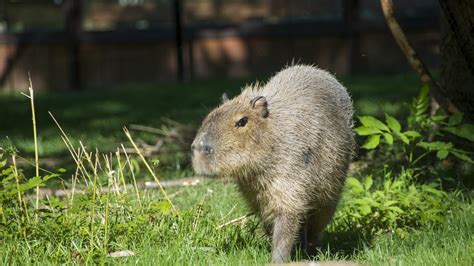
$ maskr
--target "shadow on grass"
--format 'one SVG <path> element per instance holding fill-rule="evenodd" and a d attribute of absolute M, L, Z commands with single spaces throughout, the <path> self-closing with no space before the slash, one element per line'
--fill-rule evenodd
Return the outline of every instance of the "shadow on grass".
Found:
<path fill-rule="evenodd" d="M 352 260 L 358 253 L 363 252 L 364 247 L 371 244 L 374 236 L 363 232 L 359 230 L 340 230 L 332 231 L 332 230 L 324 234 L 322 242 L 322 247 L 317 251 L 315 256 L 309 256 L 306 252 L 302 252 L 300 248 L 292 251 L 292 261 L 310 260 L 315 261 L 340 260 Z M 263 252 L 265 252 L 270 256 L 272 250 L 271 243 L 271 239 L 265 234 L 264 230 L 259 221 L 256 219 L 245 228 L 241 228 L 230 233 L 225 240 L 217 245 L 220 251 L 226 254 L 233 254 L 237 250 L 244 250 L 250 247 L 255 247 Z"/>
<path fill-rule="evenodd" d="M 329 256 L 336 259 L 350 259 L 355 256 L 362 250 L 364 246 L 370 245 L 373 239 L 373 235 L 365 234 L 358 230 L 346 230 L 342 231 L 334 231 L 325 233 L 322 243 L 322 247 L 319 255 L 325 257 Z"/>

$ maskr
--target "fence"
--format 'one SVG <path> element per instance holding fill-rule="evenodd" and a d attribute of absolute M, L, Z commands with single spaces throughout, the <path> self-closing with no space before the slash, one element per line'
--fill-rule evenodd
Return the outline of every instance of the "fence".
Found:
<path fill-rule="evenodd" d="M 242 77 L 270 74 L 293 60 L 303 63 L 316 64 L 339 75 L 363 72 L 396 72 L 408 70 L 408 66 L 391 36 L 383 20 L 360 20 L 360 7 L 354 6 L 357 1 L 342 1 L 340 16 L 327 19 L 308 18 L 302 19 L 281 19 L 277 21 L 254 19 L 234 22 L 230 21 L 193 22 L 185 21 L 183 26 L 182 7 L 174 0 L 172 23 L 161 23 L 146 29 L 84 30 L 77 21 L 80 13 L 70 11 L 63 31 L 36 31 L 0 34 L 0 86 L 7 88 L 28 88 L 27 72 L 31 73 L 37 89 L 109 88 L 130 84 L 146 84 L 183 79 L 197 79 L 215 77 Z M 440 37 L 439 14 L 433 13 L 423 16 L 401 17 L 400 21 L 414 47 L 430 68 L 439 66 L 438 43 Z"/>

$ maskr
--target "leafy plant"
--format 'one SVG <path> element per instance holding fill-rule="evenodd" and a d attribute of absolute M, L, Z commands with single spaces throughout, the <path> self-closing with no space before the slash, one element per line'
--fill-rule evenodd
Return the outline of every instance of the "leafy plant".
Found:
<path fill-rule="evenodd" d="M 434 183 L 428 184 L 417 184 L 412 181 L 412 176 L 413 172 L 410 170 L 405 170 L 398 176 L 393 176 L 391 171 L 386 172 L 383 177 L 379 181 L 374 183 L 372 176 L 368 175 L 360 181 L 353 177 L 349 177 L 346 181 L 346 188 L 344 194 L 344 203 L 335 217 L 347 225 L 353 226 L 367 233 L 376 234 L 395 231 L 403 233 L 410 229 L 416 228 L 428 224 L 438 224 L 444 222 L 444 216 L 449 209 L 447 202 L 447 193 L 441 190 L 438 184 Z"/>
<path fill-rule="evenodd" d="M 26 178 L 23 174 L 21 170 L 17 169 L 16 164 L 7 164 L 7 154 L 11 156 L 12 160 L 15 160 L 16 152 L 14 148 L 5 149 L 0 147 L 0 214 L 1 218 L 0 225 L 0 232 L 5 235 L 23 233 L 27 225 L 26 223 L 29 219 L 28 209 L 27 204 L 24 198 L 24 194 L 33 188 L 45 186 L 45 182 L 52 178 L 59 176 L 58 174 L 51 174 L 43 176 L 37 176 L 30 178 Z"/>
<path fill-rule="evenodd" d="M 428 114 L 429 104 L 429 96 L 427 87 L 423 87 L 419 95 L 413 100 L 411 113 L 406 122 L 407 127 L 404 129 L 399 121 L 395 118 L 385 113 L 385 123 L 372 116 L 364 116 L 358 117 L 361 125 L 354 130 L 360 136 L 367 138 L 361 148 L 369 150 L 373 150 L 379 147 L 382 152 L 393 158 L 403 158 L 407 166 L 412 166 L 430 154 L 436 153 L 436 157 L 441 160 L 446 158 L 447 156 L 452 155 L 461 160 L 470 163 L 474 163 L 474 160 L 471 158 L 473 153 L 455 146 L 452 142 L 448 141 L 444 138 L 433 141 L 433 136 L 445 137 L 446 132 L 470 141 L 474 141 L 474 124 L 462 123 L 463 113 L 457 113 L 450 115 L 439 114 L 431 116 Z M 396 156 L 400 153 L 404 156 Z"/>
<path fill-rule="evenodd" d="M 346 180 L 346 190 L 344 195 L 345 203 L 339 213 L 339 219 L 350 225 L 354 225 L 361 230 L 370 233 L 377 233 L 395 230 L 401 232 L 428 224 L 438 224 L 443 222 L 449 207 L 446 202 L 447 193 L 442 190 L 438 182 L 420 183 L 419 176 L 428 176 L 433 172 L 429 162 L 426 158 L 435 158 L 443 160 L 450 156 L 468 163 L 474 163 L 471 152 L 462 148 L 449 138 L 451 134 L 472 141 L 474 134 L 474 125 L 462 123 L 463 119 L 462 113 L 456 113 L 449 116 L 440 112 L 431 116 L 429 112 L 430 97 L 427 87 L 423 87 L 418 96 L 413 100 L 410 115 L 402 122 L 386 113 L 384 122 L 372 116 L 359 116 L 361 125 L 355 129 L 356 134 L 365 138 L 362 148 L 369 151 L 368 158 L 372 157 L 384 164 L 383 171 L 372 170 L 376 164 L 372 161 L 370 173 L 359 179 L 351 177 Z M 433 180 L 436 175 L 422 181 Z"/>
<path fill-rule="evenodd" d="M 377 119 L 371 116 L 364 116 L 358 117 L 362 125 L 355 129 L 356 133 L 360 136 L 369 136 L 365 142 L 362 146 L 362 148 L 367 149 L 375 149 L 381 142 L 382 138 L 387 145 L 393 145 L 394 140 L 398 139 L 405 144 L 409 144 L 417 138 L 421 138 L 421 134 L 417 131 L 409 130 L 402 132 L 402 128 L 398 120 L 391 116 L 386 113 L 386 124 Z"/>

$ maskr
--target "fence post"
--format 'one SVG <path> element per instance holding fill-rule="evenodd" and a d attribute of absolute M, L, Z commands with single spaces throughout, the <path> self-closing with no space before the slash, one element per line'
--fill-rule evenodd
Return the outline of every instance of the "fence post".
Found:
<path fill-rule="evenodd" d="M 346 37 L 350 40 L 347 42 L 349 46 L 348 74 L 353 74 L 358 72 L 362 72 L 366 66 L 364 61 L 367 59 L 365 55 L 362 55 L 360 44 L 359 19 L 360 0 L 343 0 L 343 22 L 346 29 Z"/>
<path fill-rule="evenodd" d="M 182 19 L 181 0 L 173 0 L 174 21 L 175 23 L 175 40 L 176 46 L 177 68 L 177 78 L 180 83 L 184 80 L 184 69 L 182 39 Z"/>
<path fill-rule="evenodd" d="M 82 6 L 82 0 L 69 0 L 65 7 L 65 26 L 67 41 L 66 40 L 69 56 L 69 84 L 71 89 L 77 90 L 81 89 L 80 60 L 80 52 L 79 35 L 81 30 Z"/>

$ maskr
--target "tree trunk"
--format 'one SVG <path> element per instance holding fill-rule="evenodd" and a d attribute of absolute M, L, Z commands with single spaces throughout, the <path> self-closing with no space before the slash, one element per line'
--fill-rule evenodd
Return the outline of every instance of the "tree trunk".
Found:
<path fill-rule="evenodd" d="M 392 0 L 380 0 L 382 10 L 390 30 L 400 48 L 411 66 L 419 76 L 423 84 L 429 86 L 430 90 L 430 95 L 432 96 L 431 105 L 431 114 L 434 114 L 438 108 L 440 106 L 449 113 L 454 113 L 459 112 L 459 109 L 450 101 L 445 92 L 441 89 L 428 70 L 409 43 L 405 34 L 401 28 L 394 15 L 394 12 Z"/>
<path fill-rule="evenodd" d="M 474 1 L 470 0 L 439 0 L 441 5 L 444 17 L 443 26 L 443 34 L 440 48 L 442 56 L 441 82 L 441 86 L 445 93 L 453 103 L 457 107 L 463 112 L 466 119 L 470 121 L 474 121 Z"/>

